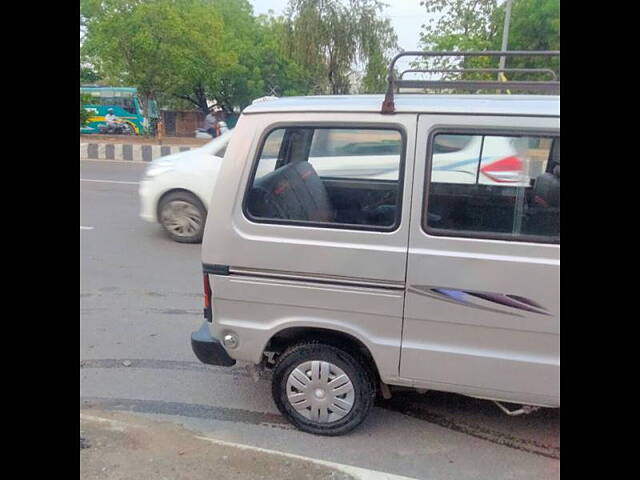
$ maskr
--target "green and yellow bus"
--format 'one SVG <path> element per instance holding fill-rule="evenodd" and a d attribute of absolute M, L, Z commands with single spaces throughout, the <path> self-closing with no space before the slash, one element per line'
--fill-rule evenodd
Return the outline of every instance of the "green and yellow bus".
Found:
<path fill-rule="evenodd" d="M 131 127 L 135 134 L 140 134 L 144 133 L 144 118 L 138 97 L 136 88 L 126 87 L 90 86 L 80 86 L 80 93 L 90 97 L 90 102 L 82 106 L 93 114 L 86 125 L 80 128 L 80 133 L 98 133 L 98 125 L 105 123 L 105 116 L 109 108 L 113 108 L 113 113 L 121 120 L 127 122 Z"/>

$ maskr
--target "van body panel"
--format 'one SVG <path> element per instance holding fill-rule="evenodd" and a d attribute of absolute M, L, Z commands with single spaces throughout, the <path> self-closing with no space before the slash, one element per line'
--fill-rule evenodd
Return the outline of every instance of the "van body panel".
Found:
<path fill-rule="evenodd" d="M 345 286 L 247 276 L 217 276 L 213 275 L 215 297 L 213 301 L 214 311 L 213 332 L 216 337 L 221 338 L 229 331 L 235 332 L 240 339 L 238 347 L 229 353 L 236 359 L 259 363 L 267 342 L 275 335 L 285 329 L 295 327 L 310 327 L 327 329 L 348 334 L 359 340 L 367 347 L 379 366 L 381 378 L 387 379 L 398 376 L 401 330 L 401 315 L 405 292 L 400 289 L 393 290 Z"/>
<path fill-rule="evenodd" d="M 429 166 L 428 139 L 431 131 L 466 128 L 480 132 L 509 131 L 533 134 L 539 132 L 559 134 L 559 120 L 551 118 L 452 117 L 428 115 L 421 115 L 419 121 L 412 204 L 414 208 L 410 234 L 400 376 L 425 384 L 440 384 L 439 389 L 526 403 L 559 406 L 559 335 L 560 331 L 559 276 L 559 245 L 489 239 L 431 235 L 425 232 L 421 221 L 425 198 L 426 177 Z"/>
<path fill-rule="evenodd" d="M 229 353 L 233 358 L 258 363 L 270 338 L 285 329 L 295 327 L 326 328 L 351 335 L 363 343 L 375 359 L 384 380 L 398 377 L 403 310 L 414 152 L 417 117 L 412 114 L 389 116 L 365 114 L 335 114 L 291 113 L 293 114 L 241 116 L 236 129 L 247 134 L 234 136 L 227 149 L 213 195 L 211 204 L 216 206 L 209 213 L 204 234 L 202 258 L 204 264 L 229 265 L 229 276 L 210 275 L 213 285 L 213 332 L 219 339 L 230 330 L 239 336 L 239 346 Z M 402 200 L 399 226 L 393 231 L 372 231 L 341 228 L 255 222 L 248 219 L 242 208 L 244 196 L 261 144 L 267 132 L 283 126 L 296 124 L 365 127 L 391 127 L 401 130 L 404 140 L 404 156 Z"/>

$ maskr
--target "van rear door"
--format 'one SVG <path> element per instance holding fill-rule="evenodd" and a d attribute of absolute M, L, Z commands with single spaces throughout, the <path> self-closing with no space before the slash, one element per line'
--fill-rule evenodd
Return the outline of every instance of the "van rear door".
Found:
<path fill-rule="evenodd" d="M 559 404 L 559 122 L 558 118 L 532 118 L 422 115 L 419 119 L 411 219 L 400 375 L 423 387 L 515 402 L 555 406 Z"/>
<path fill-rule="evenodd" d="M 216 276 L 214 282 L 214 328 L 239 332 L 242 340 L 234 358 L 256 361 L 260 358 L 245 355 L 260 355 L 262 345 L 251 345 L 256 331 L 261 331 L 259 342 L 287 329 L 315 328 L 331 330 L 350 335 L 363 343 L 376 359 L 381 377 L 388 380 L 398 376 L 409 228 L 410 199 L 417 118 L 415 114 L 389 116 L 352 113 L 307 113 L 280 115 L 244 115 L 240 132 L 258 132 L 254 142 L 231 140 L 214 193 L 205 231 L 202 256 L 205 265 L 226 265 L 230 275 Z M 243 170 L 234 159 L 248 159 Z"/>

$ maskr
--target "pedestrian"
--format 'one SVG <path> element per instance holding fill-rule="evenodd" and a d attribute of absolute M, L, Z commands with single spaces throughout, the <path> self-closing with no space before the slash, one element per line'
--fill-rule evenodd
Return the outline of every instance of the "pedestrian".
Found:
<path fill-rule="evenodd" d="M 214 139 L 217 135 L 217 119 L 213 112 L 209 112 L 205 118 L 205 129 Z"/>

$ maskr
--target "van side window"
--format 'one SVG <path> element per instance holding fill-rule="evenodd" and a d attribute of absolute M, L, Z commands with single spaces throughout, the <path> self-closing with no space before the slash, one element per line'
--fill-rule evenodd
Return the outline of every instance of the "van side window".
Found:
<path fill-rule="evenodd" d="M 438 133 L 432 137 L 429 179 L 423 227 L 427 233 L 435 235 L 457 236 L 553 243 L 559 243 L 560 233 L 560 137 L 526 136 L 468 135 L 449 133 Z"/>
<path fill-rule="evenodd" d="M 321 176 L 352 177 L 356 174 L 358 178 L 378 178 L 385 173 L 380 168 L 388 168 L 397 180 L 398 168 L 398 160 L 390 161 L 392 157 L 400 158 L 401 140 L 398 132 L 394 131 L 351 129 L 330 129 L 319 129 L 314 132 L 308 161 L 320 172 Z M 344 160 L 350 162 L 358 169 L 352 173 L 344 168 L 336 168 Z"/>
<path fill-rule="evenodd" d="M 391 230 L 397 227 L 400 218 L 401 184 L 400 177 L 404 148 L 403 137 L 399 131 L 391 129 L 304 127 L 275 128 L 264 139 L 245 200 L 245 213 L 252 220 L 274 223 L 303 223 L 336 228 L 353 228 Z"/>

